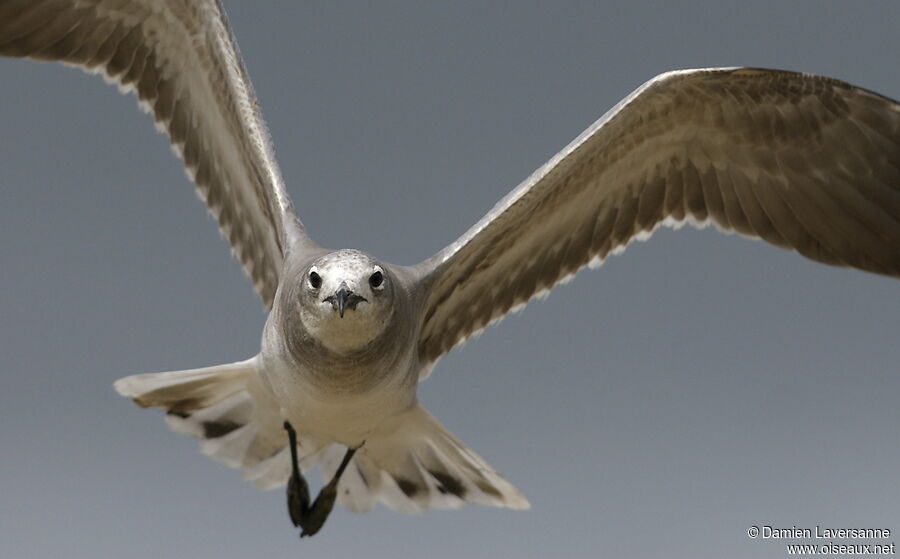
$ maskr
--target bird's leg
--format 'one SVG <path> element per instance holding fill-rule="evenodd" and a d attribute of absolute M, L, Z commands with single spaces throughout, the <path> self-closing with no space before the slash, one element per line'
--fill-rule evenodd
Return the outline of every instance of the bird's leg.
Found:
<path fill-rule="evenodd" d="M 285 420 L 284 427 L 288 434 L 291 455 L 292 471 L 288 484 L 287 494 L 288 508 L 289 515 L 294 526 L 302 528 L 301 537 L 315 535 L 324 524 L 332 509 L 337 495 L 337 486 L 340 478 L 352 458 L 358 447 L 348 449 L 332 479 L 320 491 L 314 502 L 310 505 L 308 485 L 299 468 L 297 452 L 297 433 L 289 422 Z"/>
<path fill-rule="evenodd" d="M 291 521 L 295 527 L 299 526 L 308 513 L 310 506 L 310 502 L 308 484 L 299 469 L 297 451 L 297 439 L 296 432 L 289 422 L 285 420 L 284 427 L 288 434 L 291 457 L 292 472 L 288 482 L 287 495 L 288 510 Z"/>
<path fill-rule="evenodd" d="M 314 535 L 321 529 L 329 515 L 333 507 L 337 494 L 337 486 L 340 478 L 359 446 L 354 448 L 348 448 L 339 466 L 332 479 L 321 489 L 312 506 L 307 509 L 300 521 L 300 525 L 302 529 L 301 537 Z"/>

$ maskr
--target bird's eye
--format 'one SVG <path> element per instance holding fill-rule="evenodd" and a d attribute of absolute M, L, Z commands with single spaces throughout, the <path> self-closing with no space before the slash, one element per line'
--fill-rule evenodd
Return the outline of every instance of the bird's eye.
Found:
<path fill-rule="evenodd" d="M 383 286 L 384 279 L 382 271 L 376 271 L 370 276 L 369 281 L 371 288 L 377 289 Z"/>
<path fill-rule="evenodd" d="M 322 279 L 320 275 L 314 271 L 309 273 L 308 279 L 310 287 L 314 289 L 319 289 L 322 284 Z"/>

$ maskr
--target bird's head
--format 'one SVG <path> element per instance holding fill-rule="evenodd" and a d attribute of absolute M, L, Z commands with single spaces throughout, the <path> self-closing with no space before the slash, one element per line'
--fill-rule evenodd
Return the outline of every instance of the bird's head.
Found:
<path fill-rule="evenodd" d="M 380 335 L 388 325 L 394 311 L 395 285 L 388 268 L 373 258 L 358 251 L 345 249 L 326 254 L 316 259 L 300 273 L 297 292 L 300 318 L 307 332 L 330 350 L 343 353 L 360 349 Z"/>

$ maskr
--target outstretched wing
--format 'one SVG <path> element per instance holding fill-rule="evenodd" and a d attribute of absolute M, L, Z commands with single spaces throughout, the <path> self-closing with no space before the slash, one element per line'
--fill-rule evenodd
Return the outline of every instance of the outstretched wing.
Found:
<path fill-rule="evenodd" d="M 273 154 L 269 135 L 257 107 L 257 102 L 220 3 L 215 0 L 1 0 L 0 5 L 0 55 L 62 62 L 103 74 L 125 91 L 134 90 L 142 107 L 153 114 L 158 128 L 167 132 L 173 146 L 232 249 L 253 282 L 265 305 L 270 306 L 280 275 L 284 252 L 290 244 L 311 244 L 294 213 Z"/>
<path fill-rule="evenodd" d="M 516 188 L 458 240 L 416 267 L 427 293 L 418 353 L 424 363 L 432 362 L 456 344 L 588 264 L 599 264 L 612 252 L 623 249 L 631 240 L 648 236 L 658 225 L 709 224 L 793 250 L 813 260 L 900 277 L 900 104 L 882 96 L 827 77 L 773 70 L 737 68 L 676 71 L 662 74 L 638 88 Z"/>

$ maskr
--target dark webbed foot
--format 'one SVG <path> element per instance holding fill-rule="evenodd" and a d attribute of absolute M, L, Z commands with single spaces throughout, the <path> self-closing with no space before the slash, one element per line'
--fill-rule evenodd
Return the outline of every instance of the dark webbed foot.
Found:
<path fill-rule="evenodd" d="M 357 449 L 353 448 L 348 449 L 344 456 L 340 465 L 332 479 L 321 489 L 314 502 L 310 505 L 308 486 L 299 469 L 297 454 L 296 432 L 289 422 L 285 421 L 284 427 L 288 434 L 292 460 L 292 473 L 288 483 L 287 495 L 289 515 L 294 526 L 302 529 L 300 537 L 306 537 L 314 535 L 321 529 L 332 510 L 337 496 L 337 486 L 340 478 Z"/>
<path fill-rule="evenodd" d="M 315 535 L 321 528 L 332 511 L 337 494 L 336 487 L 337 478 L 333 478 L 330 482 L 321 489 L 312 506 L 307 509 L 304 516 L 300 519 L 299 524 L 302 530 L 300 536 L 301 538 Z"/>
<path fill-rule="evenodd" d="M 307 483 L 303 477 L 292 475 L 289 481 L 287 493 L 288 503 L 288 510 L 291 521 L 296 528 L 301 525 L 306 510 L 308 510 L 310 501 Z"/>
<path fill-rule="evenodd" d="M 290 423 L 285 420 L 284 427 L 288 434 L 292 460 L 292 473 L 289 479 L 287 490 L 287 502 L 289 515 L 292 522 L 295 527 L 300 525 L 309 508 L 310 504 L 308 485 L 305 479 L 301 473 L 298 466 L 296 433 Z"/>

